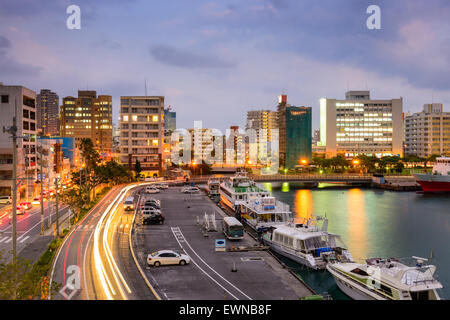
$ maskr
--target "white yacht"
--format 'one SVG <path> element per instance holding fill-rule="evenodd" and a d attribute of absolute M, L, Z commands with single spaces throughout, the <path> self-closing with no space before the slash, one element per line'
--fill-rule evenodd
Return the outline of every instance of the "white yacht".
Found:
<path fill-rule="evenodd" d="M 352 262 L 353 259 L 350 253 L 346 248 L 340 236 L 328 232 L 328 219 L 321 217 L 313 217 L 308 220 L 306 224 L 290 224 L 274 227 L 262 235 L 262 241 L 274 251 L 298 263 L 313 269 L 325 269 L 327 262 L 335 260 L 340 261 Z M 319 227 L 319 221 L 322 221 L 322 226 Z M 341 243 L 338 246 L 337 242 Z"/>
<path fill-rule="evenodd" d="M 272 196 L 268 196 L 264 197 L 259 197 L 251 198 L 247 202 L 240 205 L 240 213 L 243 224 L 244 223 L 254 230 L 259 233 L 265 231 L 271 227 L 283 225 L 293 221 L 292 213 L 288 205 L 277 200 Z"/>
<path fill-rule="evenodd" d="M 246 202 L 252 198 L 263 197 L 269 197 L 270 193 L 266 190 L 256 185 L 256 184 L 253 180 L 249 179 L 246 172 L 238 172 L 233 176 L 228 179 L 229 180 L 224 180 L 220 185 L 219 194 L 220 192 L 220 199 L 226 206 L 230 208 L 235 212 L 239 205 Z"/>
<path fill-rule="evenodd" d="M 433 277 L 436 269 L 435 265 L 425 265 L 426 259 L 418 257 L 412 257 L 416 262 L 412 267 L 393 258 L 374 258 L 366 260 L 366 264 L 352 263 L 329 263 L 326 268 L 333 276 L 339 288 L 348 296 L 356 300 L 441 300 L 436 290 L 442 288 L 442 284 Z"/>

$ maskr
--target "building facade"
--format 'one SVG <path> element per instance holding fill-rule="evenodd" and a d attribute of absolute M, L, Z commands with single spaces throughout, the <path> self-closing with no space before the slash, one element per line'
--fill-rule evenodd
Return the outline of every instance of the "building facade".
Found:
<path fill-rule="evenodd" d="M 22 86 L 10 85 L 4 85 L 0 82 L 0 109 L 2 113 L 2 117 L 0 117 L 0 127 L 9 127 L 13 125 L 13 118 L 16 114 L 17 135 L 18 137 L 28 136 L 28 138 L 21 138 L 17 139 L 17 160 L 16 164 L 17 172 L 17 177 L 20 181 L 18 189 L 18 199 L 23 198 L 31 198 L 36 191 L 36 187 L 35 183 L 37 175 L 37 161 L 36 146 L 37 124 L 36 99 L 36 92 Z M 13 163 L 13 153 L 12 140 L 9 133 L 0 132 L 0 195 L 11 195 Z"/>
<path fill-rule="evenodd" d="M 169 108 L 165 109 L 164 110 L 164 126 L 166 134 L 167 135 L 171 134 L 172 133 L 176 130 L 176 112 L 172 111 L 171 110 L 170 105 Z"/>
<path fill-rule="evenodd" d="M 379 157 L 388 156 L 403 156 L 403 98 L 387 100 L 370 100 L 370 91 L 350 91 L 346 93 L 346 100 L 329 99 L 325 98 L 320 100 L 320 141 L 317 146 L 325 147 L 326 157 L 332 157 L 339 154 L 349 158 L 355 157 L 360 154 Z"/>
<path fill-rule="evenodd" d="M 78 91 L 78 97 L 67 97 L 63 98 L 60 114 L 61 114 L 60 131 L 62 137 L 74 137 L 76 146 L 78 148 L 82 138 L 90 138 L 92 141 L 96 150 L 100 153 L 101 157 L 108 157 L 112 150 L 112 97 L 108 95 L 97 95 L 96 91 Z"/>
<path fill-rule="evenodd" d="M 258 163 L 266 162 L 265 160 L 270 156 L 272 151 L 272 147 L 271 142 L 273 137 L 278 135 L 278 112 L 269 110 L 258 110 L 256 111 L 248 111 L 247 113 L 246 130 L 255 130 L 256 138 L 256 143 L 258 158 Z"/>
<path fill-rule="evenodd" d="M 422 112 L 415 113 L 405 118 L 405 155 L 413 155 L 424 158 L 430 157 L 432 155 L 450 156 L 450 112 L 443 112 L 443 105 L 439 103 L 434 103 L 432 104 L 425 104 Z"/>
<path fill-rule="evenodd" d="M 293 169 L 297 166 L 304 165 L 310 162 L 312 157 L 312 107 L 298 107 L 287 104 L 287 96 L 282 94 L 279 98 L 278 111 L 279 146 L 279 162 L 281 167 L 289 169 Z"/>
<path fill-rule="evenodd" d="M 164 139 L 164 96 L 121 96 L 121 103 L 119 124 L 120 130 L 120 161 L 123 165 L 127 165 L 133 171 L 135 167 L 136 159 L 140 162 L 142 170 L 141 174 L 145 176 L 157 176 L 162 174 L 162 159 Z"/>
<path fill-rule="evenodd" d="M 59 136 L 59 121 L 60 117 L 59 110 L 59 99 L 58 95 L 50 90 L 46 89 L 42 89 L 36 98 L 37 104 L 37 119 L 38 133 L 45 136 Z"/>

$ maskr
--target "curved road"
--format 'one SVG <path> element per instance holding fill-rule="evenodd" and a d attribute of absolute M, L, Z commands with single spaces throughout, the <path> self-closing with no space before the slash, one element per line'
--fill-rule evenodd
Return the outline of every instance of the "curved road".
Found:
<path fill-rule="evenodd" d="M 91 210 L 66 239 L 56 257 L 52 273 L 52 281 L 62 285 L 58 293 L 52 295 L 52 299 L 112 300 L 143 299 L 155 299 L 142 279 L 132 258 L 129 246 L 129 233 L 133 219 L 134 211 L 127 212 L 123 210 L 122 204 L 125 198 L 143 189 L 141 185 L 123 185 L 114 188 Z"/>

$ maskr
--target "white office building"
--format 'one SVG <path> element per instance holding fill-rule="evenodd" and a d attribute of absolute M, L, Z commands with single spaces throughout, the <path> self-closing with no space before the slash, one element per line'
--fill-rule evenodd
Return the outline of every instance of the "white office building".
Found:
<path fill-rule="evenodd" d="M 351 158 L 361 154 L 380 157 L 387 156 L 403 156 L 403 99 L 377 100 L 370 99 L 370 91 L 350 91 L 346 93 L 346 100 L 331 99 L 325 98 L 320 100 L 320 141 L 317 146 L 325 147 L 326 156 L 331 157 L 341 154 L 348 158 Z"/>

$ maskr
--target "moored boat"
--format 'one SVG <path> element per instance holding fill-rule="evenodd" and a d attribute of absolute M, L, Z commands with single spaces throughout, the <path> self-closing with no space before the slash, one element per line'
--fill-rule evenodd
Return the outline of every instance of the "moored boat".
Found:
<path fill-rule="evenodd" d="M 244 203 L 240 204 L 240 217 L 242 222 L 258 233 L 264 232 L 271 227 L 287 224 L 293 220 L 291 211 L 288 205 L 279 201 L 274 197 L 270 196 L 264 197 L 256 197 L 251 199 Z"/>
<path fill-rule="evenodd" d="M 437 291 L 443 287 L 441 283 L 434 278 L 434 274 L 437 268 L 433 265 L 425 265 L 426 259 L 418 257 L 413 257 L 416 263 L 412 266 L 393 258 L 377 258 L 367 259 L 366 263 L 362 264 L 353 262 L 347 263 L 337 262 L 328 264 L 327 269 L 333 276 L 338 287 L 348 296 L 356 300 L 442 300 Z"/>
<path fill-rule="evenodd" d="M 239 205 L 246 202 L 252 198 L 261 197 L 267 197 L 271 194 L 266 190 L 256 185 L 256 184 L 253 180 L 249 179 L 246 172 L 237 172 L 236 174 L 228 179 L 223 181 L 220 185 L 219 193 L 221 202 L 235 212 Z"/>
<path fill-rule="evenodd" d="M 351 254 L 346 248 L 340 236 L 327 232 L 328 224 L 328 219 L 320 217 L 313 217 L 308 219 L 306 224 L 289 224 L 273 227 L 262 235 L 262 241 L 275 252 L 288 258 L 298 263 L 313 269 L 324 269 L 329 261 L 344 261 L 346 262 L 353 261 Z M 319 221 L 322 221 L 322 226 L 319 228 Z"/>
<path fill-rule="evenodd" d="M 440 157 L 436 159 L 436 163 L 433 167 L 433 170 L 431 174 L 414 174 L 414 176 L 422 188 L 424 192 L 431 193 L 450 192 L 450 157 Z"/>

